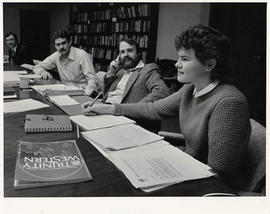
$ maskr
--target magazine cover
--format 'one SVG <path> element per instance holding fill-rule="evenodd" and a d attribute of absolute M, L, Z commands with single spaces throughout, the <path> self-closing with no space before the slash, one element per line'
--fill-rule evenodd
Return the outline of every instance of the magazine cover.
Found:
<path fill-rule="evenodd" d="M 90 180 L 92 179 L 84 160 L 74 140 L 69 140 L 67 141 L 38 143 L 36 142 L 30 142 L 20 141 L 18 145 L 18 149 L 15 172 L 14 184 L 14 188 L 16 189 L 40 186 L 69 183 L 80 182 Z"/>

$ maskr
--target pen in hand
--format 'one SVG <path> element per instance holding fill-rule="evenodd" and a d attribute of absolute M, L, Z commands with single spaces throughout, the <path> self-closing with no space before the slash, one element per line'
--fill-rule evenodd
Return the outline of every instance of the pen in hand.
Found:
<path fill-rule="evenodd" d="M 103 93 L 102 91 L 100 92 L 99 93 L 94 99 L 92 102 L 86 105 L 82 104 L 84 105 L 82 105 L 83 109 L 84 110 L 89 107 L 93 106 L 94 104 L 97 100 Z"/>

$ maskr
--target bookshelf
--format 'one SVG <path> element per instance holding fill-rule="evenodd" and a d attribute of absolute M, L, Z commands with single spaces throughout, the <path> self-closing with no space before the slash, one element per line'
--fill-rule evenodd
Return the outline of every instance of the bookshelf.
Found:
<path fill-rule="evenodd" d="M 155 61 L 157 34 L 159 3 L 79 3 L 71 4 L 70 13 L 70 19 L 71 37 L 73 45 L 83 49 L 92 54 L 96 71 L 103 70 L 107 70 L 110 62 L 117 57 L 119 52 L 118 49 L 120 40 L 125 37 L 133 38 L 138 42 L 142 51 L 142 55 L 143 61 L 147 63 Z"/>

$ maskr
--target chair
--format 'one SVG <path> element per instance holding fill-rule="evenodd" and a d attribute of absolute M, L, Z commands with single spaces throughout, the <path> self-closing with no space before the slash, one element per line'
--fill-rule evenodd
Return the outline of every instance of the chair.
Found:
<path fill-rule="evenodd" d="M 243 170 L 248 181 L 247 188 L 243 191 L 238 191 L 236 195 L 243 196 L 261 196 L 265 195 L 265 188 L 266 166 L 266 128 L 259 123 L 253 119 L 250 119 L 251 127 L 251 134 L 247 151 L 246 156 L 244 161 Z M 177 139 L 183 142 L 183 135 L 174 133 L 166 132 L 159 132 L 159 135 L 164 136 L 165 140 L 173 139 L 173 140 Z M 203 196 L 231 196 L 234 194 L 220 193 L 210 193 Z"/>
<path fill-rule="evenodd" d="M 255 193 L 264 195 L 265 193 L 265 187 L 266 165 L 266 128 L 256 121 L 252 119 L 250 121 L 252 129 L 249 143 L 248 150 L 246 156 L 245 163 L 243 167 L 244 170 L 248 179 L 248 186 L 245 192 L 239 192 L 240 195 L 251 195 Z"/>
<path fill-rule="evenodd" d="M 103 90 L 104 88 L 104 77 L 106 73 L 107 72 L 101 71 L 99 71 L 95 74 L 97 74 L 98 82 L 98 86 L 100 90 Z"/>
<path fill-rule="evenodd" d="M 181 85 L 177 80 L 177 70 L 175 66 L 176 61 L 175 60 L 167 59 L 161 59 L 160 61 L 159 57 L 156 61 L 156 64 L 159 66 L 161 73 L 160 73 L 163 78 L 163 79 L 168 87 L 171 91 L 172 93 L 176 91 L 181 87 L 182 87 L 182 83 Z"/>

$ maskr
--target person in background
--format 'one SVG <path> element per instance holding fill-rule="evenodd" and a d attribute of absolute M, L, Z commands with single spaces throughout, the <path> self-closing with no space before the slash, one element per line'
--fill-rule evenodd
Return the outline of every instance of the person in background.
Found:
<path fill-rule="evenodd" d="M 30 49 L 26 47 L 26 46 L 19 43 L 19 40 L 16 34 L 11 32 L 10 32 L 5 35 L 6 44 L 7 44 L 9 48 L 8 53 L 8 60 L 12 65 L 16 65 L 20 66 L 20 65 L 25 63 L 30 64 L 32 64 L 32 58 Z"/>
<path fill-rule="evenodd" d="M 33 72 L 41 75 L 43 79 L 52 78 L 52 75 L 47 71 L 52 69 L 57 68 L 61 81 L 65 84 L 70 85 L 74 85 L 80 87 L 84 89 L 86 95 L 90 96 L 94 92 L 98 91 L 98 79 L 95 70 L 94 71 L 92 56 L 85 51 L 81 49 L 72 46 L 69 34 L 65 31 L 61 30 L 55 32 L 53 38 L 54 44 L 57 51 L 49 56 L 44 60 L 34 67 Z"/>
<path fill-rule="evenodd" d="M 106 74 L 104 78 L 104 93 L 103 102 L 114 104 L 127 103 L 143 103 L 156 101 L 169 95 L 169 90 L 165 83 L 162 79 L 159 72 L 159 68 L 155 63 L 145 64 L 142 60 L 142 54 L 140 48 L 138 44 L 135 40 L 128 38 L 123 38 L 119 45 L 119 54 L 117 58 L 111 62 L 109 70 Z M 143 123 L 139 121 L 136 122 L 148 129 L 156 129 L 159 125 L 154 128 L 152 121 L 143 121 Z M 88 106 L 91 102 L 83 104 Z"/>
<path fill-rule="evenodd" d="M 109 114 L 122 115 L 140 119 L 162 119 L 170 117 L 179 117 L 180 132 L 184 135 L 185 140 L 185 147 L 184 151 L 202 162 L 209 165 L 226 183 L 231 185 L 236 188 L 241 188 L 243 177 L 240 170 L 244 155 L 248 145 L 251 129 L 250 125 L 248 104 L 244 95 L 235 87 L 230 82 L 231 75 L 229 71 L 230 45 L 228 38 L 215 29 L 202 25 L 195 25 L 175 37 L 175 45 L 179 58 L 175 65 L 178 71 L 177 81 L 185 84 L 180 90 L 167 97 L 152 103 L 101 105 L 90 106 L 82 105 L 83 111 L 85 115 L 98 114 Z"/>

